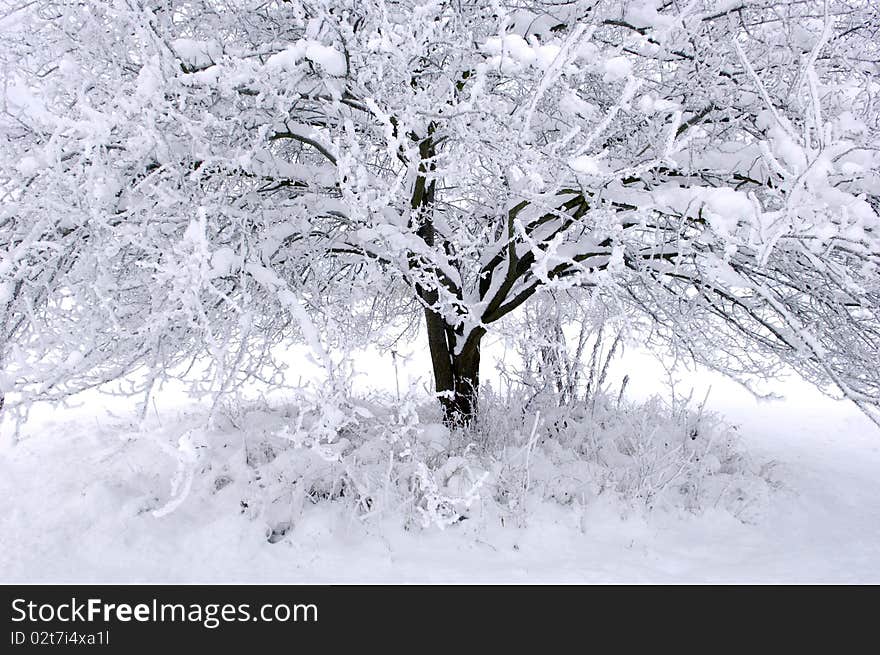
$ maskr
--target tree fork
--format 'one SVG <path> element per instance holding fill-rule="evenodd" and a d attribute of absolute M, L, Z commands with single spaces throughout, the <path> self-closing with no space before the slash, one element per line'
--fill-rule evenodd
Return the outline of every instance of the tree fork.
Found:
<path fill-rule="evenodd" d="M 477 413 L 479 386 L 480 344 L 485 329 L 474 330 L 468 338 L 460 353 L 456 353 L 455 344 L 456 333 L 453 327 L 447 324 L 441 315 L 430 308 L 425 308 L 425 315 L 429 346 L 435 382 L 435 387 L 444 415 L 444 423 L 450 428 L 466 426 L 472 423 Z"/>

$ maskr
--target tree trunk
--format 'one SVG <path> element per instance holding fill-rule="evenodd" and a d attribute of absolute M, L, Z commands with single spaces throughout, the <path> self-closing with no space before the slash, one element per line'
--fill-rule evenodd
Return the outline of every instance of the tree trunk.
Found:
<path fill-rule="evenodd" d="M 441 314 L 435 310 L 439 299 L 438 290 L 416 284 L 415 290 L 425 306 L 425 318 L 435 381 L 435 388 L 443 408 L 445 424 L 451 428 L 468 426 L 476 415 L 479 383 L 480 340 L 485 332 L 484 328 L 475 328 L 466 337 L 453 326 L 448 324 Z M 435 182 L 429 179 L 434 170 L 436 153 L 433 137 L 436 125 L 430 123 L 427 136 L 419 141 L 420 164 L 411 199 L 412 214 L 420 221 L 416 234 L 430 247 L 434 248 L 436 235 L 431 213 L 435 197 Z M 453 284 L 440 270 L 427 267 L 448 290 Z M 413 255 L 409 258 L 411 266 L 415 269 L 423 267 L 425 262 Z M 457 354 L 455 345 L 465 338 L 464 345 Z M 443 242 L 442 246 L 449 255 L 448 243 Z M 461 299 L 461 290 L 456 288 L 458 298 Z"/>
<path fill-rule="evenodd" d="M 477 327 L 468 337 L 460 353 L 455 354 L 456 337 L 461 338 L 444 320 L 438 313 L 426 308 L 425 313 L 429 346 L 432 362 L 436 389 L 444 414 L 444 423 L 451 428 L 469 426 L 476 416 L 479 385 L 480 342 L 485 331 Z"/>

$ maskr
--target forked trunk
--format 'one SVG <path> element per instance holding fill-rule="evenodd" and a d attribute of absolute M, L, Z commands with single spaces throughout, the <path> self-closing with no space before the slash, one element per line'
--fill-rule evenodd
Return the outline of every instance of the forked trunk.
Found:
<path fill-rule="evenodd" d="M 425 312 L 430 351 L 435 381 L 435 386 L 444 414 L 444 423 L 451 428 L 468 426 L 476 416 L 479 386 L 480 342 L 483 332 L 479 329 L 472 331 L 460 353 L 455 352 L 456 337 L 462 338 L 435 312 L 427 308 Z"/>

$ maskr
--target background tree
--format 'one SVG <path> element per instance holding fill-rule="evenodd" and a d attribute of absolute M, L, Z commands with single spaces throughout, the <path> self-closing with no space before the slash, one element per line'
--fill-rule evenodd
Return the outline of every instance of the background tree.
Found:
<path fill-rule="evenodd" d="M 694 359 L 729 374 L 771 374 L 784 362 L 820 385 L 832 385 L 876 419 L 880 395 L 880 221 L 878 217 L 878 8 L 866 0 L 699 0 L 686 4 L 653 0 L 502 2 L 319 1 L 313 2 L 95 2 L 79 4 L 45 2 L 11 5 L 4 12 L 3 210 L 0 219 L 4 390 L 17 392 L 18 402 L 56 398 L 146 369 L 129 392 L 149 392 L 155 382 L 201 361 L 201 388 L 221 395 L 249 377 L 277 384 L 284 372 L 272 354 L 292 338 L 305 337 L 325 359 L 379 306 L 393 316 L 423 312 L 437 390 L 450 424 L 470 421 L 477 409 L 481 340 L 492 325 L 544 289 L 602 294 L 647 316 L 651 335 L 686 349 Z"/>

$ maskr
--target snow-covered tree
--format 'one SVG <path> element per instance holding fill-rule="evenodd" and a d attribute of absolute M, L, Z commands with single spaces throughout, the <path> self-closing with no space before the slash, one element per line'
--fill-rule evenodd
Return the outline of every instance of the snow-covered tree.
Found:
<path fill-rule="evenodd" d="M 481 339 L 494 324 L 542 290 L 577 290 L 641 313 L 653 335 L 688 351 L 696 360 L 730 374 L 771 374 L 778 363 L 793 366 L 819 385 L 834 387 L 877 419 L 880 381 L 880 7 L 872 0 L 322 0 L 307 1 L 117 0 L 6 2 L 1 14 L 3 85 L 0 234 L 0 332 L 3 389 L 20 400 L 53 399 L 143 370 L 131 392 L 148 392 L 157 379 L 186 372 L 186 361 L 210 361 L 205 388 L 221 394 L 249 376 L 276 383 L 275 348 L 293 338 L 307 338 L 321 354 L 348 335 L 423 312 L 436 385 L 449 422 L 468 420 L 476 411 Z"/>

